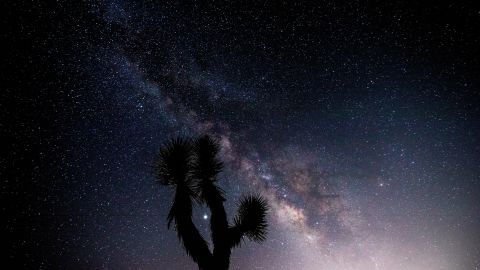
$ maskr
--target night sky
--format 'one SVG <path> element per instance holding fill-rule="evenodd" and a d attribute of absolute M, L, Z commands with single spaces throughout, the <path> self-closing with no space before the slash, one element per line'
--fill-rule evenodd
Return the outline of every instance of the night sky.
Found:
<path fill-rule="evenodd" d="M 14 269 L 198 269 L 183 250 L 173 230 L 167 230 L 166 218 L 174 191 L 157 184 L 151 166 L 161 145 L 173 137 L 209 134 L 217 137 L 222 147 L 221 156 L 225 163 L 220 184 L 227 194 L 226 209 L 232 219 L 240 195 L 257 191 L 270 202 L 268 240 L 261 244 L 247 242 L 232 253 L 231 269 L 300 270 L 371 270 L 459 270 L 480 269 L 480 35 L 480 9 L 465 1 L 434 5 L 387 1 L 315 1 L 316 5 L 267 1 L 206 4 L 210 2 L 102 0 L 77 3 L 15 3 L 7 8 L 2 24 L 6 26 L 2 65 L 2 135 L 7 143 L 1 161 L 3 229 L 7 236 L 7 256 Z M 200 206 L 195 208 L 194 219 L 200 231 L 208 238 L 209 210 Z"/>

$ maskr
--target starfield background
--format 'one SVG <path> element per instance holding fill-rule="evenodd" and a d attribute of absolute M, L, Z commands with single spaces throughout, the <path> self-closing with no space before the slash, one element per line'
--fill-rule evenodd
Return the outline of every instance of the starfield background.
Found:
<path fill-rule="evenodd" d="M 231 3 L 212 1 L 150 1 L 106 0 L 47 3 L 43 1 L 2 3 L 2 44 L 1 127 L 3 142 L 1 160 L 2 240 L 9 269 L 197 269 L 180 245 L 174 231 L 167 230 L 166 219 L 173 191 L 156 183 L 151 165 L 162 143 L 177 136 L 215 135 L 220 141 L 225 168 L 220 182 L 227 195 L 227 210 L 232 218 L 236 201 L 242 193 L 258 192 L 267 198 L 270 205 L 268 238 L 264 244 L 246 243 L 232 254 L 231 269 L 332 270 L 363 269 L 414 270 L 480 269 L 480 135 L 480 36 L 480 10 L 473 2 L 455 1 L 431 4 L 420 1 L 313 1 L 309 4 L 298 1 L 238 1 Z M 208 237 L 209 210 L 197 206 L 194 218 L 199 229 Z"/>

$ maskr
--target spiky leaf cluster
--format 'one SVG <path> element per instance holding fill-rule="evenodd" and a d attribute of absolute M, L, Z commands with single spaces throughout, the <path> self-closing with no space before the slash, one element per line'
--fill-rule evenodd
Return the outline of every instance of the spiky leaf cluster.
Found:
<path fill-rule="evenodd" d="M 242 198 L 240 202 L 237 215 L 234 220 L 235 227 L 239 228 L 250 240 L 257 242 L 261 242 L 266 239 L 267 231 L 267 223 L 266 216 L 268 209 L 268 205 L 265 199 L 260 196 L 256 195 L 247 195 Z"/>
<path fill-rule="evenodd" d="M 154 167 L 157 178 L 162 185 L 166 185 L 175 186 L 189 181 L 190 179 L 191 168 L 194 156 L 193 149 L 192 140 L 190 139 L 179 138 L 167 142 L 160 150 Z"/>
<path fill-rule="evenodd" d="M 209 180 L 213 182 L 217 180 L 216 176 L 222 171 L 223 167 L 223 163 L 217 158 L 220 148 L 218 142 L 214 139 L 208 136 L 203 136 L 195 141 L 194 152 L 195 150 L 195 159 L 193 165 L 193 171 L 195 179 L 204 180 Z"/>
<path fill-rule="evenodd" d="M 196 184 L 195 189 L 199 197 L 202 202 L 207 202 L 207 200 L 213 196 L 218 196 L 223 202 L 223 190 L 216 185 L 217 175 L 223 170 L 223 164 L 217 157 L 220 147 L 216 140 L 208 136 L 203 136 L 195 141 L 194 151 L 195 153 L 195 157 L 192 168 L 192 175 L 195 180 L 196 178 Z"/>

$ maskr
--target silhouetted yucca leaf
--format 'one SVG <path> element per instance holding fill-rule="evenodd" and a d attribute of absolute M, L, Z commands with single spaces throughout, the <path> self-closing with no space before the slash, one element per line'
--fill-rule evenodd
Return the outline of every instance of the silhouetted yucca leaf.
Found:
<path fill-rule="evenodd" d="M 220 173 L 223 168 L 223 163 L 219 160 L 217 156 L 219 152 L 220 148 L 218 141 L 214 139 L 207 135 L 205 135 L 194 141 L 194 146 L 195 158 L 193 164 L 193 172 L 196 179 L 202 180 L 217 181 L 216 177 L 218 173 Z"/>
<path fill-rule="evenodd" d="M 265 199 L 260 196 L 256 195 L 247 195 L 242 198 L 240 202 L 237 215 L 234 220 L 234 225 L 242 234 L 247 236 L 250 240 L 258 242 L 264 241 L 266 239 L 267 231 L 267 225 L 266 216 L 268 209 L 268 205 Z"/>
<path fill-rule="evenodd" d="M 223 167 L 223 163 L 217 157 L 220 147 L 217 141 L 209 136 L 205 135 L 194 141 L 194 149 L 195 157 L 193 162 L 192 171 L 193 177 L 195 180 L 195 190 L 201 200 L 208 203 L 218 199 L 219 200 L 224 201 L 223 192 L 215 183 L 217 180 L 217 176 L 221 171 Z"/>
<path fill-rule="evenodd" d="M 193 148 L 192 141 L 189 139 L 178 138 L 170 141 L 163 145 L 158 155 L 154 165 L 156 176 L 159 181 L 162 185 L 177 185 L 181 182 L 187 182 L 192 169 L 193 155 Z"/>

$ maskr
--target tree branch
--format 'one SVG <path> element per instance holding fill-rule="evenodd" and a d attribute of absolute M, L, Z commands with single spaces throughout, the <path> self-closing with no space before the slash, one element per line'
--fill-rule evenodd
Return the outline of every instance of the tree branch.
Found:
<path fill-rule="evenodd" d="M 177 185 L 177 190 L 173 204 L 169 214 L 169 219 L 174 221 L 177 234 L 184 246 L 186 251 L 199 266 L 200 269 L 210 269 L 213 261 L 212 255 L 205 240 L 201 235 L 192 220 L 192 200 L 187 189 Z"/>

